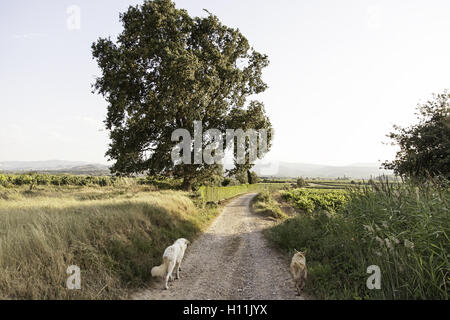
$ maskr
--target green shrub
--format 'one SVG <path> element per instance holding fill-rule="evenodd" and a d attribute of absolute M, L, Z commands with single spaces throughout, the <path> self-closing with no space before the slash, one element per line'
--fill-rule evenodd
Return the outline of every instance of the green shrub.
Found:
<path fill-rule="evenodd" d="M 264 190 L 257 195 L 253 200 L 253 208 L 256 213 L 272 217 L 276 219 L 284 219 L 288 217 L 281 209 L 277 202 L 273 198 L 270 192 L 266 190 Z"/>
<path fill-rule="evenodd" d="M 7 178 L 8 177 L 2 174 L 0 174 L 0 186 L 5 186 L 8 181 Z"/>
<path fill-rule="evenodd" d="M 338 190 L 316 189 L 306 189 L 302 188 L 282 192 L 282 196 L 284 200 L 291 202 L 295 207 L 299 209 L 309 213 L 313 212 L 317 209 L 327 210 L 328 211 L 333 212 L 340 208 L 345 204 L 348 199 L 348 194 L 346 191 Z"/>
<path fill-rule="evenodd" d="M 62 175 L 40 174 L 31 173 L 29 174 L 11 174 L 3 175 L 0 179 L 0 185 L 5 186 L 9 184 L 17 186 L 36 184 L 37 185 L 69 186 L 98 186 L 102 187 L 113 186 L 128 186 L 136 184 L 143 185 L 150 185 L 154 186 L 158 189 L 178 189 L 180 185 L 180 181 L 175 179 L 160 179 L 152 177 L 139 178 L 133 177 L 100 176 L 72 175 Z"/>
<path fill-rule="evenodd" d="M 306 187 L 308 184 L 305 179 L 301 178 L 298 178 L 296 184 L 297 182 L 297 186 L 300 188 Z"/>

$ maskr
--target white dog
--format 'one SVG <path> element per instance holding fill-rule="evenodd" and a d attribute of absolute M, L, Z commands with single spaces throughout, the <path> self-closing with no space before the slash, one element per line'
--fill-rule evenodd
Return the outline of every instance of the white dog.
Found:
<path fill-rule="evenodd" d="M 169 279 L 173 280 L 172 272 L 176 267 L 176 278 L 178 279 L 180 278 L 179 273 L 181 265 L 182 260 L 184 256 L 185 251 L 190 242 L 183 238 L 179 238 L 181 239 L 176 240 L 174 244 L 166 248 L 163 255 L 163 264 L 152 268 L 151 273 L 152 277 L 161 277 L 166 276 L 165 283 L 165 289 L 168 289 L 168 283 Z"/>

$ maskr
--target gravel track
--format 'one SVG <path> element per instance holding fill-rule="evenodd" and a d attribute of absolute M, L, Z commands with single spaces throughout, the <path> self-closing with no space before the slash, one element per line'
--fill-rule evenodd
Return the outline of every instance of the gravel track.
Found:
<path fill-rule="evenodd" d="M 263 229 L 273 224 L 271 220 L 254 214 L 250 208 L 251 199 L 257 194 L 246 194 L 232 201 L 224 207 L 222 212 L 202 236 L 193 242 L 187 251 L 181 267 L 180 279 L 169 283 L 169 290 L 164 290 L 162 281 L 154 281 L 150 288 L 134 294 L 132 298 L 142 300 L 206 300 L 210 299 L 225 300 L 246 300 L 265 299 L 269 300 L 286 299 L 305 299 L 304 295 L 299 298 L 296 294 L 294 283 L 289 272 L 289 262 L 274 249 L 269 246 L 262 233 Z"/>

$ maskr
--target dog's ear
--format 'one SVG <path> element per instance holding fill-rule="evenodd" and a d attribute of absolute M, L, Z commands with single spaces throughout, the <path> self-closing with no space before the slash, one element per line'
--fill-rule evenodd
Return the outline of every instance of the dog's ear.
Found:
<path fill-rule="evenodd" d="M 294 248 L 295 253 L 301 253 L 296 249 Z"/>

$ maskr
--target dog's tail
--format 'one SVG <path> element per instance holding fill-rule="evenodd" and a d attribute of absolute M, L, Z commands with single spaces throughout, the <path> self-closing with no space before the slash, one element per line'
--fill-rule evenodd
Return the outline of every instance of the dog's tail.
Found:
<path fill-rule="evenodd" d="M 161 266 L 156 266 L 152 268 L 151 273 L 152 277 L 162 277 L 166 274 L 168 266 L 168 262 L 166 258 L 164 258 L 163 264 L 159 265 Z"/>

